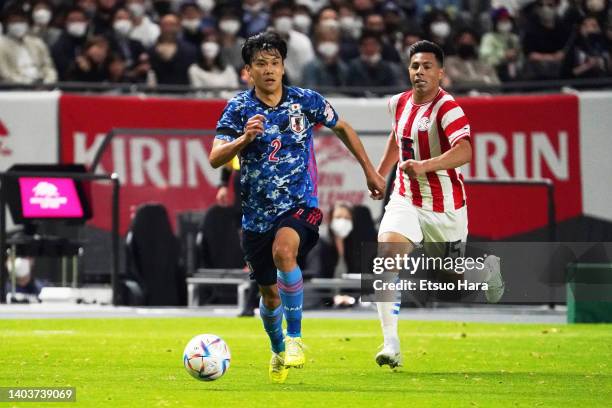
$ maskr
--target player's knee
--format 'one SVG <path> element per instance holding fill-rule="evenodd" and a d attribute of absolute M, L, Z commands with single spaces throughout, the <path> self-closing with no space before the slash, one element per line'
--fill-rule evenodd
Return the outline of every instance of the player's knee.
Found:
<path fill-rule="evenodd" d="M 277 244 L 273 249 L 273 255 L 274 261 L 277 267 L 284 270 L 283 266 L 291 265 L 296 262 L 297 254 L 297 250 L 290 245 L 284 244 Z"/>
<path fill-rule="evenodd" d="M 278 293 L 279 292 L 265 292 L 263 293 L 262 294 L 262 302 L 266 308 L 271 309 L 269 310 L 276 309 L 281 303 L 281 299 Z"/>

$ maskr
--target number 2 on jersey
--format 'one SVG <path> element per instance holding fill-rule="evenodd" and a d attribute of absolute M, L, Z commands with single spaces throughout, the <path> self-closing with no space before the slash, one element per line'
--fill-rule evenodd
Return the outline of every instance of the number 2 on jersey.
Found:
<path fill-rule="evenodd" d="M 274 155 L 281 149 L 282 143 L 280 139 L 274 139 L 271 143 L 274 149 L 270 154 L 269 157 L 269 161 L 275 162 L 279 162 L 279 158 Z"/>

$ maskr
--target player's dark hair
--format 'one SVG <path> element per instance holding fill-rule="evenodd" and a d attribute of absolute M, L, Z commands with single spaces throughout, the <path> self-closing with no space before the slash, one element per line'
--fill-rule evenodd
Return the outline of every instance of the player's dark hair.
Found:
<path fill-rule="evenodd" d="M 409 51 L 408 59 L 411 60 L 412 56 L 418 53 L 433 53 L 440 67 L 444 67 L 444 53 L 440 46 L 430 41 L 423 40 L 417 42 L 410 46 Z"/>
<path fill-rule="evenodd" d="M 242 48 L 242 57 L 245 64 L 250 65 L 255 55 L 261 51 L 272 52 L 277 51 L 280 55 L 283 61 L 285 60 L 287 53 L 287 44 L 278 33 L 269 31 L 257 34 L 247 39 Z"/>

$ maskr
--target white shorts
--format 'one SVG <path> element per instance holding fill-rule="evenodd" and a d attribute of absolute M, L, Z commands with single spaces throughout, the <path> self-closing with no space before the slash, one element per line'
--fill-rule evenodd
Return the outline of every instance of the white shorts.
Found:
<path fill-rule="evenodd" d="M 378 235 L 388 232 L 401 234 L 415 244 L 428 243 L 445 243 L 461 241 L 463 244 L 466 240 L 468 233 L 467 209 L 466 205 L 457 210 L 440 213 L 422 209 L 413 205 L 408 199 L 397 194 L 393 194 L 385 209 L 385 213 L 380 225 Z"/>

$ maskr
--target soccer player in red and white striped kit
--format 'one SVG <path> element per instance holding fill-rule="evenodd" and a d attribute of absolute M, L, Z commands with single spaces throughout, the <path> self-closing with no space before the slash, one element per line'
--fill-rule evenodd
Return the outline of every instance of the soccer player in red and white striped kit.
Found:
<path fill-rule="evenodd" d="M 399 161 L 394 189 L 379 228 L 378 242 L 395 252 L 410 253 L 420 243 L 434 243 L 430 248 L 437 248 L 447 254 L 461 255 L 468 234 L 466 196 L 463 180 L 459 167 L 469 162 L 472 157 L 472 151 L 468 118 L 453 97 L 439 86 L 444 74 L 444 54 L 440 47 L 430 41 L 419 41 L 410 47 L 408 68 L 412 89 L 390 98 L 389 109 L 392 119 L 392 128 L 378 171 L 383 177 L 387 176 L 395 164 Z M 380 366 L 389 365 L 392 369 L 402 364 L 397 326 L 401 297 L 397 292 L 391 295 L 393 301 L 377 302 L 384 338 L 383 348 L 376 356 L 376 361 Z M 490 285 L 485 297 L 491 302 L 497 302 L 503 293 L 504 287 L 499 270 L 499 258 L 492 256 L 486 258 L 482 280 Z M 444 256 L 439 253 L 427 256 Z"/>

